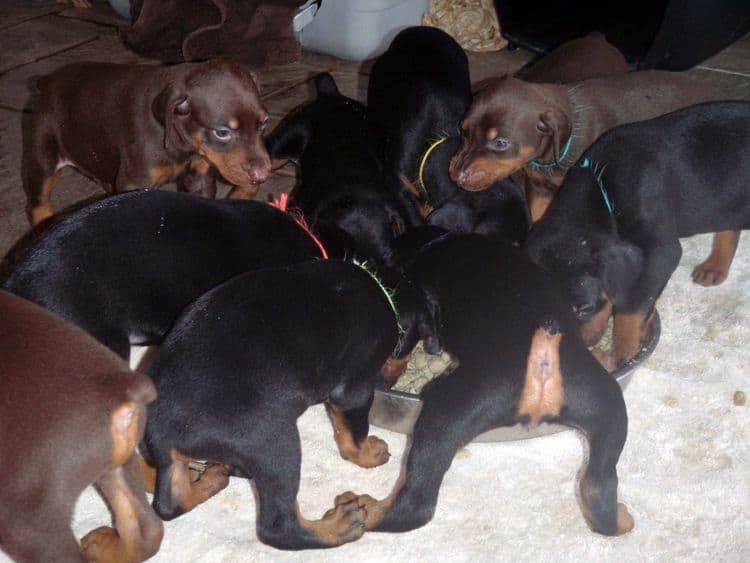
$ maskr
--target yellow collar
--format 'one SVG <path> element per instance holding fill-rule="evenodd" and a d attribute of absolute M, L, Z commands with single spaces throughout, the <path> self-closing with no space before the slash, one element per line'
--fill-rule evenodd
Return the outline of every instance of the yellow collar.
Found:
<path fill-rule="evenodd" d="M 427 190 L 423 178 L 423 173 L 426 162 L 429 156 L 434 149 L 442 143 L 447 140 L 447 136 L 438 139 L 431 144 L 424 154 L 420 163 L 418 175 L 418 179 L 420 187 L 427 193 Z"/>

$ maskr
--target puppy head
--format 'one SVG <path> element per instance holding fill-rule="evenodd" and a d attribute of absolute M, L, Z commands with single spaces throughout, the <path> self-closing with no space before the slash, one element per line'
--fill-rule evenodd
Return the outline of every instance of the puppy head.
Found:
<path fill-rule="evenodd" d="M 535 159 L 550 152 L 556 160 L 560 158 L 561 148 L 571 133 L 571 124 L 566 111 L 549 92 L 550 86 L 526 83 L 511 77 L 504 77 L 486 82 L 484 86 L 478 93 L 460 125 L 462 145 L 450 161 L 450 173 L 452 180 L 465 189 L 473 191 L 482 190 L 497 181 L 506 178 Z"/>
<path fill-rule="evenodd" d="M 160 92 L 152 103 L 152 111 L 156 118 L 164 127 L 164 147 L 179 152 L 191 152 L 198 153 L 214 166 L 227 181 L 235 185 L 244 187 L 264 182 L 270 174 L 271 163 L 263 141 L 263 132 L 270 116 L 261 102 L 256 76 L 238 64 L 225 60 L 220 59 L 204 63 L 184 65 L 184 73 L 175 73 L 175 79 Z"/>
<path fill-rule="evenodd" d="M 553 274 L 566 291 L 574 313 L 582 327 L 582 333 L 588 344 L 594 344 L 601 336 L 612 307 L 627 307 L 631 301 L 633 290 L 642 272 L 643 258 L 640 248 L 622 241 L 614 233 L 591 231 L 584 227 L 576 229 L 562 229 L 552 221 L 544 217 L 533 228 L 526 242 L 525 249 L 531 260 L 540 265 Z"/>
<path fill-rule="evenodd" d="M 275 168 L 287 161 L 300 165 L 308 148 L 326 151 L 329 146 L 345 144 L 350 139 L 355 143 L 360 143 L 365 125 L 365 107 L 360 103 L 341 94 L 333 77 L 328 73 L 320 73 L 315 79 L 316 98 L 312 101 L 301 104 L 290 111 L 266 139 L 266 144 Z M 314 166 L 320 164 L 320 158 L 311 158 L 308 162 Z M 322 166 L 329 166 L 327 160 Z"/>

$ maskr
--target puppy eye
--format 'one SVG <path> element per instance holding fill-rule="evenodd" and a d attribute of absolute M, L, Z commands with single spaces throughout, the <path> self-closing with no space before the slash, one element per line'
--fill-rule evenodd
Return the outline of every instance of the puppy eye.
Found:
<path fill-rule="evenodd" d="M 501 152 L 507 150 L 510 146 L 510 142 L 507 138 L 499 137 L 495 137 L 489 144 L 493 150 Z"/>
<path fill-rule="evenodd" d="M 218 140 L 223 141 L 228 141 L 232 135 L 232 131 L 227 127 L 219 127 L 212 130 L 213 134 Z"/>
<path fill-rule="evenodd" d="M 259 128 L 261 131 L 265 129 L 268 124 L 270 120 L 270 115 L 268 114 L 267 113 L 261 122 L 260 121 Z"/>

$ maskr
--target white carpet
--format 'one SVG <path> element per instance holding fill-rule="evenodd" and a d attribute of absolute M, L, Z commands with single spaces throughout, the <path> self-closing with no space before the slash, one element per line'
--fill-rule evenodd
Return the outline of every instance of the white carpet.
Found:
<path fill-rule="evenodd" d="M 155 562 L 181 562 L 520 561 L 748 561 L 750 545 L 750 406 L 734 406 L 733 395 L 738 389 L 750 394 L 750 234 L 746 233 L 728 281 L 710 290 L 691 283 L 691 268 L 708 254 L 710 236 L 699 236 L 684 242 L 685 254 L 659 304 L 663 336 L 653 356 L 634 375 L 625 393 L 630 418 L 629 437 L 619 464 L 620 499 L 627 504 L 637 524 L 631 534 L 613 539 L 590 533 L 581 515 L 573 492 L 583 450 L 582 440 L 573 431 L 515 443 L 472 444 L 455 460 L 444 481 L 435 518 L 422 529 L 402 534 L 367 533 L 361 540 L 329 551 L 281 552 L 258 542 L 255 533 L 255 503 L 249 482 L 233 477 L 229 487 L 200 507 L 166 525 L 165 538 Z M 331 506 L 335 495 L 348 489 L 384 497 L 397 479 L 405 443 L 404 436 L 373 428 L 390 446 L 393 456 L 387 465 L 366 471 L 339 458 L 323 407 L 312 408 L 299 421 L 303 447 L 302 480 L 299 501 L 304 516 L 315 519 Z M 109 513 L 95 492 L 89 488 L 77 504 L 74 527 L 79 538 L 93 528 L 109 523 Z"/>

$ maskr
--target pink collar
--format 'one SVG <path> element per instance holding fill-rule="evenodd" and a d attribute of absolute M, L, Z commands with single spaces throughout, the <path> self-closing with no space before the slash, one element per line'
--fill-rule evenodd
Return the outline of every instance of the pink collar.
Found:
<path fill-rule="evenodd" d="M 317 245 L 321 251 L 323 259 L 328 259 L 328 255 L 323 245 L 317 236 L 313 233 L 312 229 L 308 224 L 302 212 L 299 208 L 293 207 L 289 208 L 288 203 L 289 197 L 287 193 L 282 193 L 279 198 L 275 198 L 268 202 L 269 204 L 283 212 L 289 214 L 302 229 L 305 230 Z"/>

